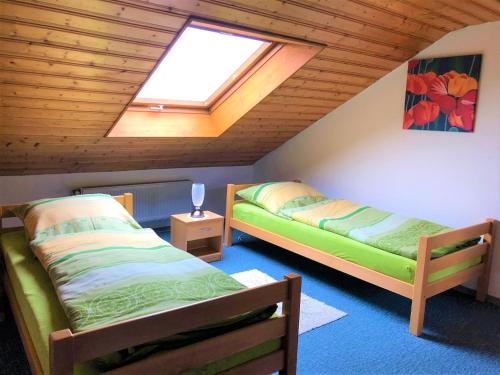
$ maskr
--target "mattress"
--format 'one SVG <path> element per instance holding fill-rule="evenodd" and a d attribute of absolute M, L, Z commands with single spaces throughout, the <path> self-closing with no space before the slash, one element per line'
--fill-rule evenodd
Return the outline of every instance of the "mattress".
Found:
<path fill-rule="evenodd" d="M 46 272 L 30 250 L 23 231 L 4 233 L 0 239 L 3 251 L 5 266 L 28 331 L 44 373 L 49 375 L 49 350 L 48 337 L 51 332 L 64 329 L 69 327 L 69 323 L 59 301 Z M 192 373 L 215 374 L 252 359 L 273 351 L 277 349 L 280 341 L 272 341 L 232 356 L 226 359 L 212 363 Z M 93 362 L 75 365 L 75 374 L 82 375 L 98 374 L 99 372 Z"/>
<path fill-rule="evenodd" d="M 253 204 L 246 202 L 240 202 L 233 205 L 233 218 L 237 219 L 249 224 L 298 242 L 324 252 L 338 257 L 411 284 L 414 282 L 416 264 L 415 260 L 384 251 L 340 235 L 302 223 L 277 216 Z M 432 282 L 480 263 L 481 258 L 477 257 L 452 266 L 429 275 L 428 281 Z"/>

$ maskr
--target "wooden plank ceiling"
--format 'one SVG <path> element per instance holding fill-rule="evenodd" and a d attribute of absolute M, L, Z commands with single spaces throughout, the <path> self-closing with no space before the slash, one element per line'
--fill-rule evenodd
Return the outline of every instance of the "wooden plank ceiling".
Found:
<path fill-rule="evenodd" d="M 227 165 L 249 165 L 364 89 L 422 49 L 451 31 L 471 25 L 500 19 L 500 2 L 496 0 L 232 0 L 35 0 L 1 1 L 0 24 L 0 75 L 1 85 L 0 108 L 0 175 L 7 175 Z M 106 132 L 143 82 L 163 52 L 187 19 L 191 15 L 327 44 L 325 49 L 220 137 L 211 139 L 193 138 L 128 139 L 104 138 Z"/>

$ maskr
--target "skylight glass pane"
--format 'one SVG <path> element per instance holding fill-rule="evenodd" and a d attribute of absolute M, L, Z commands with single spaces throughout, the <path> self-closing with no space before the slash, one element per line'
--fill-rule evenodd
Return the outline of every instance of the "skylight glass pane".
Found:
<path fill-rule="evenodd" d="M 155 71 L 138 94 L 137 98 L 183 101 L 205 102 L 262 46 L 267 43 L 259 40 L 191 27 L 187 27 Z"/>

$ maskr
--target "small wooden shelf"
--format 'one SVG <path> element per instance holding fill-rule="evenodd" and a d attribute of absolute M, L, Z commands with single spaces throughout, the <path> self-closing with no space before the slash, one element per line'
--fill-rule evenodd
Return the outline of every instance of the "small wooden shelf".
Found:
<path fill-rule="evenodd" d="M 173 215 L 171 217 L 171 231 L 172 235 L 171 240 L 173 245 L 178 248 L 187 251 L 205 261 L 209 262 L 222 259 L 222 247 L 223 217 L 209 211 L 205 211 L 206 217 L 201 219 L 192 219 L 188 213 Z"/>

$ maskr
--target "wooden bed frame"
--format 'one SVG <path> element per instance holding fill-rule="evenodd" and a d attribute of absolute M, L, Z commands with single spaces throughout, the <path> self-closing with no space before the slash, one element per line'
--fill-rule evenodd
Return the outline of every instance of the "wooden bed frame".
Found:
<path fill-rule="evenodd" d="M 275 372 L 292 375 L 296 373 L 301 277 L 295 274 L 289 274 L 281 281 L 259 287 L 243 290 L 229 295 L 211 299 L 183 307 L 138 318 L 83 332 L 75 333 L 68 329 L 52 332 L 48 338 L 50 357 L 50 375 L 72 375 L 74 364 L 87 361 L 119 350 L 199 328 L 250 311 L 283 302 L 283 315 L 253 324 L 177 349 L 166 351 L 108 372 L 105 374 L 177 374 L 190 369 L 195 369 L 274 339 L 281 339 L 281 345 L 278 350 L 239 365 L 228 370 L 223 374 L 269 374 Z M 5 287 L 32 372 L 38 375 L 43 374 L 42 369 L 12 287 L 7 271 L 4 278 Z M 133 200 L 132 193 L 114 197 L 132 214 Z M 0 230 L 2 219 L 15 216 L 10 211 L 18 205 L 0 206 Z"/>
<path fill-rule="evenodd" d="M 419 241 L 414 284 L 408 283 L 395 278 L 329 254 L 237 219 L 233 218 L 233 205 L 244 200 L 234 198 L 238 191 L 258 184 L 228 184 L 227 189 L 225 233 L 225 246 L 231 246 L 233 228 L 313 260 L 327 266 L 358 278 L 408 298 L 412 300 L 409 330 L 414 336 L 420 336 L 422 332 L 427 299 L 477 277 L 479 281 L 477 286 L 476 299 L 483 302 L 486 298 L 494 248 L 495 232 L 498 221 L 493 219 L 487 219 L 486 222 L 432 236 L 422 236 Z M 482 243 L 431 260 L 431 250 L 437 248 L 480 236 L 483 236 Z M 481 263 L 433 282 L 428 282 L 428 276 L 435 272 L 478 256 L 482 257 Z"/>

